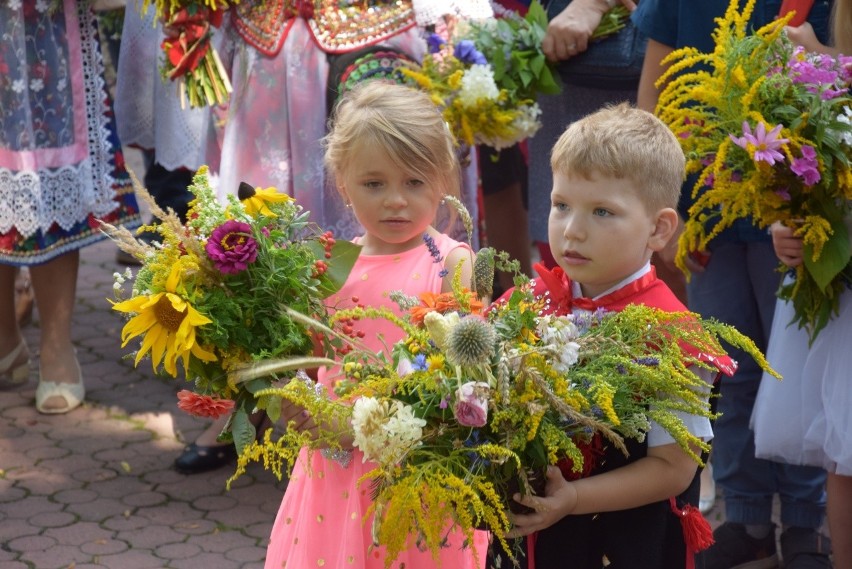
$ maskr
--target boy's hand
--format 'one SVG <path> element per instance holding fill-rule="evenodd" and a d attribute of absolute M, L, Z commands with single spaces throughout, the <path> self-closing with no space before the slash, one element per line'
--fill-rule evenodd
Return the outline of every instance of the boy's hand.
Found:
<path fill-rule="evenodd" d="M 803 243 L 801 238 L 794 235 L 794 229 L 786 226 L 779 222 L 776 222 L 771 225 L 770 230 L 774 249 L 780 261 L 791 268 L 801 265 L 803 261 Z"/>
<path fill-rule="evenodd" d="M 565 480 L 559 468 L 555 466 L 549 466 L 547 470 L 547 480 L 544 497 L 514 495 L 514 500 L 528 507 L 534 508 L 536 512 L 528 515 L 510 514 L 510 520 L 514 527 L 505 536 L 511 538 L 524 536 L 551 526 L 572 512 L 577 503 L 577 493 L 572 483 Z"/>

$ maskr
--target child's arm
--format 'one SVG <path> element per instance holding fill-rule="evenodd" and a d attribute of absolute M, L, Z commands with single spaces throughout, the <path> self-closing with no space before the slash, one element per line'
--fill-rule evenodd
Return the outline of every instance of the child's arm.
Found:
<path fill-rule="evenodd" d="M 457 266 L 461 273 L 461 281 L 462 285 L 469 288 L 472 284 L 472 276 L 474 257 L 473 253 L 466 247 L 460 246 L 453 249 L 449 252 L 444 260 L 444 268 L 448 271 L 442 282 L 442 293 L 451 292 L 453 279 Z"/>
<path fill-rule="evenodd" d="M 559 468 L 552 466 L 548 468 L 545 497 L 528 496 L 523 498 L 516 494 L 515 499 L 524 505 L 535 508 L 538 512 L 528 515 L 515 515 L 511 517 L 514 526 L 506 537 L 518 537 L 542 530 L 552 525 L 565 516 L 625 510 L 664 500 L 681 493 L 687 489 L 695 476 L 698 464 L 675 443 L 649 448 L 647 456 L 617 469 L 571 482 L 564 479 Z"/>

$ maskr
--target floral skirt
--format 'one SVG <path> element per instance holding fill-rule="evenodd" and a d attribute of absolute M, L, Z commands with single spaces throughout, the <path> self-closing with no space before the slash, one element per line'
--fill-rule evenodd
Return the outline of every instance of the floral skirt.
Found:
<path fill-rule="evenodd" d="M 99 229 L 99 219 L 115 225 L 139 225 L 139 211 L 117 137 L 111 102 L 105 85 L 103 61 L 97 35 L 96 19 L 86 3 L 64 0 L 62 10 L 52 10 L 50 3 L 0 3 L 0 54 L 12 60 L 4 62 L 0 57 L 0 70 L 8 64 L 0 75 L 0 264 L 36 265 L 104 238 Z"/>

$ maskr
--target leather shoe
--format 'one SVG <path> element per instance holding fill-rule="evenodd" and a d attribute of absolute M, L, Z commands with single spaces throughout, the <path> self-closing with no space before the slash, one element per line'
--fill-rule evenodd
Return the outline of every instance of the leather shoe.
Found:
<path fill-rule="evenodd" d="M 209 446 L 200 446 L 195 443 L 191 443 L 185 448 L 183 453 L 174 461 L 174 466 L 177 471 L 184 474 L 195 474 L 217 469 L 226 465 L 236 459 L 237 455 L 235 446 L 232 444 Z"/>

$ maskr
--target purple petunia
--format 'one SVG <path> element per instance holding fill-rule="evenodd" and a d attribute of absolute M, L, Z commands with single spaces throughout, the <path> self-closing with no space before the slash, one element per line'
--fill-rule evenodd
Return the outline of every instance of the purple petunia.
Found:
<path fill-rule="evenodd" d="M 474 42 L 470 40 L 462 40 L 455 45 L 454 56 L 461 61 L 465 63 L 477 65 L 485 65 L 488 63 L 486 58 L 480 51 L 476 49 Z"/>
<path fill-rule="evenodd" d="M 743 136 L 738 138 L 731 134 L 729 135 L 732 141 L 740 147 L 749 151 L 750 146 L 754 146 L 754 153 L 752 158 L 755 162 L 762 161 L 766 162 L 770 165 L 784 161 L 784 155 L 778 151 L 784 143 L 790 142 L 788 139 L 778 138 L 783 126 L 779 124 L 767 133 L 765 123 L 760 122 L 753 133 L 748 122 L 744 121 L 742 126 L 743 130 Z"/>
<path fill-rule="evenodd" d="M 257 243 L 252 236 L 251 225 L 233 220 L 228 220 L 213 231 L 205 247 L 207 254 L 219 271 L 226 274 L 236 274 L 245 270 L 257 258 Z"/>
<path fill-rule="evenodd" d="M 435 33 L 430 33 L 426 40 L 428 48 L 429 53 L 434 54 L 439 53 L 446 42 L 439 34 Z"/>

